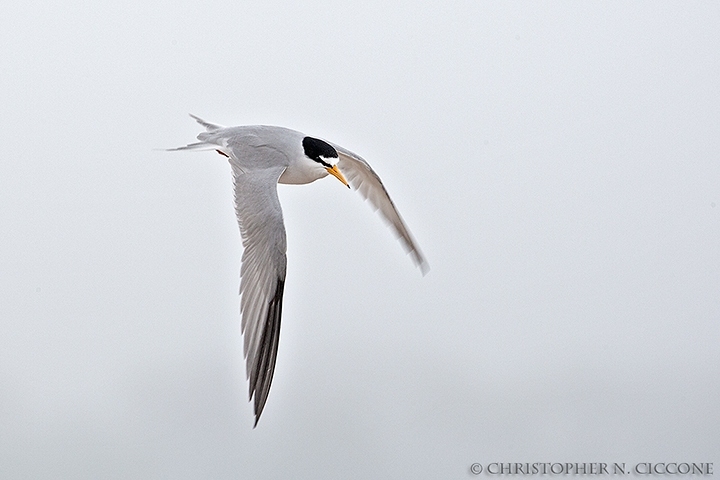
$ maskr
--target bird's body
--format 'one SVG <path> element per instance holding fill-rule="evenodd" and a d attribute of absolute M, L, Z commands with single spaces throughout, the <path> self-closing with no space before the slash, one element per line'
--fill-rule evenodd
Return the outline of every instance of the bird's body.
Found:
<path fill-rule="evenodd" d="M 427 269 L 427 264 L 377 175 L 362 158 L 340 147 L 286 128 L 271 126 L 250 126 L 224 127 L 206 122 L 193 116 L 208 131 L 198 134 L 198 142 L 173 150 L 214 150 L 229 159 L 233 174 L 235 195 L 235 207 L 243 243 L 240 292 L 241 296 L 242 328 L 247 371 L 250 384 L 250 400 L 254 397 L 256 426 L 267 399 L 275 366 L 279 336 L 283 294 L 286 271 L 286 238 L 282 212 L 277 192 L 277 183 L 294 184 L 307 184 L 331 174 L 347 186 L 351 185 L 373 204 L 393 228 L 424 273 Z"/>

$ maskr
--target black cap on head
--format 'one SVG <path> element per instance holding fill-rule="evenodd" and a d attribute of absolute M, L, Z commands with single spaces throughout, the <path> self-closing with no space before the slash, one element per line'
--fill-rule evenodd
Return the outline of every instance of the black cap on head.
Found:
<path fill-rule="evenodd" d="M 311 159 L 322 164 L 327 167 L 332 166 L 323 161 L 321 157 L 326 158 L 338 158 L 338 154 L 334 147 L 322 140 L 311 137 L 305 137 L 302 142 L 305 155 Z"/>

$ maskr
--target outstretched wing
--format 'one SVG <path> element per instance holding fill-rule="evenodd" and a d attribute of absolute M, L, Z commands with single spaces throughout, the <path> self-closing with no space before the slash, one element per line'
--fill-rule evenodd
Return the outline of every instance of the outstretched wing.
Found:
<path fill-rule="evenodd" d="M 277 354 L 282 307 L 283 290 L 286 273 L 286 237 L 281 208 L 277 192 L 277 182 L 286 167 L 276 167 L 244 173 L 233 166 L 235 207 L 244 249 L 242 259 L 240 292 L 241 296 L 242 327 L 250 400 L 254 399 L 254 407 L 257 424 L 267 399 L 272 380 Z"/>
<path fill-rule="evenodd" d="M 352 187 L 358 191 L 365 199 L 369 200 L 375 210 L 379 210 L 381 215 L 391 226 L 424 275 L 429 271 L 429 266 L 418 246 L 400 215 L 378 175 L 362 157 L 337 145 L 333 144 L 339 155 L 339 159 L 337 165 Z"/>

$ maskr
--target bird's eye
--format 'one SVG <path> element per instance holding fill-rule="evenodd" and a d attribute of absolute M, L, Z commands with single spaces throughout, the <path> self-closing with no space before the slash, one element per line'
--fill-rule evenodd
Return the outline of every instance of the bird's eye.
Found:
<path fill-rule="evenodd" d="M 323 157 L 318 157 L 318 158 L 316 161 L 322 165 L 327 168 L 332 168 L 332 165 L 326 161 L 327 160 Z"/>

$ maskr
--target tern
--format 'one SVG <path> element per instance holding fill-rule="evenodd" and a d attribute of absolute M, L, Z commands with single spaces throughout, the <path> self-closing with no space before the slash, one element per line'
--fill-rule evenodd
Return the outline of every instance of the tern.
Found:
<path fill-rule="evenodd" d="M 389 224 L 424 275 L 428 270 L 428 264 L 377 174 L 363 158 L 337 145 L 287 128 L 263 125 L 226 127 L 208 122 L 191 115 L 206 130 L 197 136 L 198 142 L 168 150 L 173 151 L 196 150 L 214 150 L 228 159 L 233 173 L 235 209 L 243 244 L 240 285 L 243 350 L 246 361 L 246 375 L 249 380 L 249 401 L 253 401 L 256 427 L 267 400 L 275 367 L 279 338 L 283 294 L 286 275 L 286 236 L 281 208 L 277 191 L 277 184 L 308 184 L 331 174 L 347 187 L 356 189 Z"/>

